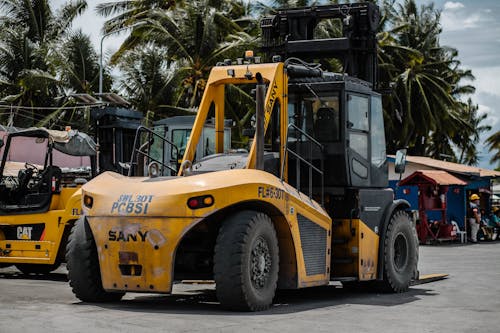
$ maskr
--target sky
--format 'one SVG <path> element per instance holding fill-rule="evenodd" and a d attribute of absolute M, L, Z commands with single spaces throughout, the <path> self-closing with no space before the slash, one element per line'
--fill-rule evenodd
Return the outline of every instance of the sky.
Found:
<path fill-rule="evenodd" d="M 417 0 L 418 5 L 434 2 L 436 9 L 442 10 L 441 19 L 442 31 L 440 44 L 456 48 L 459 52 L 458 58 L 462 61 L 462 68 L 471 70 L 476 79 L 471 84 L 476 87 L 476 93 L 472 96 L 473 102 L 479 105 L 479 113 L 488 115 L 486 123 L 492 127 L 492 131 L 482 134 L 478 147 L 479 155 L 479 167 L 494 169 L 495 166 L 489 163 L 490 157 L 484 142 L 487 137 L 500 130 L 500 0 L 459 0 L 455 1 L 441 0 Z M 79 28 L 90 35 L 98 53 L 101 35 L 101 29 L 105 19 L 95 14 L 95 6 L 104 1 L 92 0 L 87 0 L 88 10 L 74 22 L 74 28 Z M 106 57 L 116 51 L 127 33 L 123 32 L 119 37 L 109 36 L 104 39 L 103 46 L 103 53 Z M 56 9 L 67 0 L 52 0 Z"/>

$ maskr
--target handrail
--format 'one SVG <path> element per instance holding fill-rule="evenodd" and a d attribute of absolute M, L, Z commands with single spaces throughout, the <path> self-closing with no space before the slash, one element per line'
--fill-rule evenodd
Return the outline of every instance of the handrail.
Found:
<path fill-rule="evenodd" d="M 292 151 L 288 146 L 288 142 L 289 132 L 291 128 L 295 129 L 300 135 L 299 136 L 301 139 L 303 135 L 310 143 L 312 148 L 312 145 L 313 144 L 319 147 L 320 151 L 323 151 L 323 145 L 310 135 L 298 127 L 294 124 L 288 124 L 285 140 L 284 153 L 284 157 L 282 161 L 280 178 L 282 181 L 284 176 L 285 162 L 290 152 L 296 159 L 296 187 L 299 192 L 300 190 L 300 164 L 301 162 L 305 164 L 309 167 L 309 198 L 312 199 L 312 171 L 317 172 L 321 177 L 321 205 L 324 206 L 324 183 L 323 158 L 321 158 L 321 166 L 322 167 L 318 168 L 312 164 L 312 149 L 310 148 L 310 162 L 296 152 Z"/>
<path fill-rule="evenodd" d="M 151 147 L 154 141 L 154 137 L 157 137 L 163 141 L 163 152 L 162 156 L 164 156 L 165 148 L 164 149 L 165 143 L 170 144 L 176 152 L 175 156 L 178 156 L 179 150 L 177 146 L 171 141 L 155 132 L 151 129 L 141 125 L 137 128 L 136 133 L 134 140 L 133 149 L 130 163 L 130 167 L 128 172 L 128 176 L 132 175 L 133 166 L 138 164 L 137 158 L 139 154 L 148 158 L 149 160 L 154 161 L 162 165 L 161 174 L 162 174 L 165 167 L 175 173 L 177 173 L 176 169 L 153 157 L 147 152 L 142 150 L 147 147 Z M 148 142 L 139 147 L 137 147 L 141 132 L 147 132 L 149 135 Z"/>

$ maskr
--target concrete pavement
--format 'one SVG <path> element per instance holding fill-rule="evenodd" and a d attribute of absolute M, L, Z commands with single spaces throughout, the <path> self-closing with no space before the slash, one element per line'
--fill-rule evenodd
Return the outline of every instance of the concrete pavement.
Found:
<path fill-rule="evenodd" d="M 121 302 L 106 304 L 84 304 L 74 297 L 66 280 L 64 266 L 47 278 L 27 278 L 12 267 L 0 269 L 0 333 L 17 332 L 248 332 L 424 332 L 500 332 L 500 242 L 469 245 L 452 244 L 420 247 L 420 274 L 447 273 L 451 276 L 446 280 L 415 286 L 403 294 L 382 294 L 345 291 L 337 283 L 327 287 L 279 292 L 274 305 L 269 311 L 254 313 L 229 312 L 221 310 L 217 302 L 213 285 L 175 285 L 173 295 L 127 294 Z"/>

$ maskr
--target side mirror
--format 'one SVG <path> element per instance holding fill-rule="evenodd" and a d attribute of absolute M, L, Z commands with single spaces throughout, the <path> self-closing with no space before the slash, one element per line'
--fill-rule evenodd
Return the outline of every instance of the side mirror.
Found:
<path fill-rule="evenodd" d="M 401 149 L 396 152 L 395 163 L 394 168 L 395 166 L 395 173 L 402 174 L 405 172 L 406 158 L 407 149 Z"/>

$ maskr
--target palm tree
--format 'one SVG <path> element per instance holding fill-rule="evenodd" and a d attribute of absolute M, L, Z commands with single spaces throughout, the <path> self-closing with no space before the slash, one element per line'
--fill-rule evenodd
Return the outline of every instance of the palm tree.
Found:
<path fill-rule="evenodd" d="M 237 54 L 242 53 L 244 49 L 256 41 L 246 31 L 254 31 L 256 24 L 251 24 L 254 19 L 250 19 L 247 11 L 249 7 L 244 1 L 212 0 L 197 0 L 186 2 L 178 2 L 167 10 L 153 6 L 148 6 L 142 1 L 132 3 L 137 7 L 132 11 L 123 11 L 116 17 L 109 20 L 107 24 L 116 27 L 119 20 L 123 20 L 123 15 L 128 16 L 127 23 L 134 28 L 131 33 L 111 60 L 115 61 L 138 46 L 153 45 L 164 48 L 166 64 L 173 70 L 172 79 L 178 83 L 171 106 L 178 108 L 181 113 L 186 108 L 193 108 L 199 104 L 206 83 L 206 79 L 212 66 L 225 58 L 232 58 Z M 132 16 L 133 11 L 141 14 Z M 151 91 L 151 98 L 156 92 Z"/>
<path fill-rule="evenodd" d="M 3 101 L 12 104 L 22 106 L 51 106 L 55 104 L 55 99 L 62 91 L 62 84 L 51 61 L 53 53 L 61 44 L 74 18 L 81 13 L 87 6 L 85 0 L 78 0 L 69 3 L 59 9 L 56 13 L 52 12 L 48 1 L 42 0 L 25 1 L 17 0 L 1 0 L 0 5 L 0 11 L 3 15 L 0 24 L 0 88 L 2 92 Z M 35 118 L 41 115 L 35 115 L 34 108 L 31 114 L 18 114 L 17 120 L 21 126 L 30 126 L 36 123 Z"/>
<path fill-rule="evenodd" d="M 68 93 L 86 93 L 91 94 L 98 91 L 99 68 L 98 57 L 88 35 L 85 35 L 80 29 L 69 34 L 65 40 L 62 48 L 53 52 L 54 56 L 52 62 L 56 67 L 64 86 Z M 104 91 L 109 91 L 111 87 L 111 78 L 108 73 L 104 73 L 104 78 L 103 83 L 104 87 Z"/>
<path fill-rule="evenodd" d="M 178 83 L 173 76 L 173 70 L 169 69 L 167 62 L 167 51 L 163 48 L 159 48 L 151 44 L 144 48 L 138 48 L 127 53 L 120 62 L 119 67 L 123 74 L 119 89 L 125 92 L 129 99 L 137 109 L 145 114 L 149 111 L 156 113 L 158 116 L 163 117 L 170 115 L 168 110 L 162 110 L 163 106 L 173 104 L 174 93 Z"/>
<path fill-rule="evenodd" d="M 459 81 L 463 78 L 471 75 L 469 71 L 463 71 L 458 68 L 457 52 L 453 49 L 439 46 L 439 35 L 441 31 L 439 24 L 439 12 L 434 9 L 433 5 L 423 5 L 418 9 L 414 0 L 406 0 L 401 4 L 397 4 L 393 1 L 384 1 L 384 15 L 386 20 L 392 24 L 393 31 L 380 34 L 382 44 L 380 50 L 382 79 L 386 80 L 393 89 L 393 97 L 385 100 L 386 114 L 386 123 L 389 124 L 387 133 L 390 150 L 403 146 L 409 147 L 410 154 L 421 155 L 426 154 L 426 147 L 433 138 L 432 133 L 442 135 L 444 130 L 448 138 L 465 124 L 459 113 L 461 106 L 456 97 L 461 93 L 469 92 L 469 86 L 459 87 Z"/>
<path fill-rule="evenodd" d="M 452 140 L 459 150 L 460 154 L 458 158 L 458 163 L 470 165 L 477 165 L 479 161 L 478 156 L 477 144 L 479 143 L 481 133 L 487 132 L 491 130 L 491 126 L 482 124 L 487 120 L 487 114 L 478 115 L 478 106 L 472 103 L 472 99 L 468 98 L 467 103 L 463 103 L 463 107 L 461 110 L 461 118 L 468 126 L 463 127 L 457 134 L 453 136 Z"/>
<path fill-rule="evenodd" d="M 106 21 L 103 29 L 104 33 L 111 33 L 126 27 L 131 27 L 138 22 L 148 18 L 151 12 L 157 10 L 166 11 L 182 5 L 185 2 L 181 0 L 125 0 L 121 1 L 109 2 L 97 5 L 96 10 L 98 14 L 107 17 L 114 16 L 107 21 Z"/>
<path fill-rule="evenodd" d="M 496 151 L 489 162 L 492 163 L 498 162 L 497 167 L 496 169 L 500 169 L 500 131 L 498 131 L 486 139 L 486 142 L 489 147 L 489 151 L 492 152 L 492 151 Z"/>

